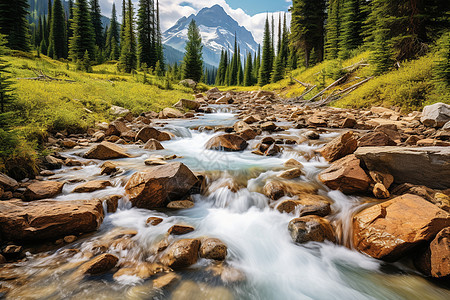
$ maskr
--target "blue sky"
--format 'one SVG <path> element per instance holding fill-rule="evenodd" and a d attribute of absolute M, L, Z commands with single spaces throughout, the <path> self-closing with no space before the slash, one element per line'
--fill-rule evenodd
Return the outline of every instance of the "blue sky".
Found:
<path fill-rule="evenodd" d="M 188 16 L 196 13 L 205 7 L 210 7 L 216 4 L 221 5 L 229 15 L 237 21 L 240 25 L 245 27 L 252 32 L 257 42 L 260 43 L 262 39 L 265 19 L 268 13 L 273 14 L 278 18 L 278 15 L 287 11 L 292 2 L 291 0 L 160 0 L 161 22 L 163 32 L 174 25 L 178 19 L 184 16 Z M 102 12 L 105 16 L 110 16 L 112 4 L 114 1 L 119 15 L 121 14 L 121 6 L 122 0 L 100 0 Z M 139 0 L 132 0 L 136 10 Z M 119 21 L 122 18 L 119 16 Z M 290 20 L 289 15 L 287 20 Z"/>

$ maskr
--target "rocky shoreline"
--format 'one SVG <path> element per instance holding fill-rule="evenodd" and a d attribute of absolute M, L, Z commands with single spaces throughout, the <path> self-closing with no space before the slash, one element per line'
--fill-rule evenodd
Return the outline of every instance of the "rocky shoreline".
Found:
<path fill-rule="evenodd" d="M 98 231 L 106 214 L 115 212 L 121 200 L 141 209 L 184 209 L 196 206 L 191 195 L 204 194 L 211 188 L 210 174 L 193 172 L 174 155 L 154 155 L 145 161 L 147 169 L 134 173 L 123 185 L 125 193 L 99 199 L 58 201 L 53 198 L 61 194 L 66 182 L 59 181 L 55 172 L 62 167 L 75 169 L 90 165 L 101 166 L 101 174 L 112 178 L 123 171 L 114 160 L 133 156 L 124 145 L 137 145 L 150 151 L 164 150 L 162 142 L 175 138 L 173 133 L 164 129 L 166 119 L 190 119 L 213 112 L 215 107 L 225 105 L 238 112 L 238 120 L 233 126 L 197 127 L 198 131 L 219 132 L 204 145 L 207 150 L 231 152 L 252 149 L 253 155 L 278 157 L 285 150 L 305 143 L 319 146 L 311 158 L 320 157 L 331 165 L 318 174 L 318 180 L 329 189 L 371 200 L 352 218 L 351 247 L 374 258 L 391 261 L 410 257 L 421 274 L 446 281 L 450 274 L 450 106 L 442 103 L 426 107 L 423 112 L 415 112 L 405 115 L 391 109 L 376 107 L 366 110 L 303 107 L 279 98 L 272 92 L 221 92 L 215 88 L 203 94 L 195 95 L 196 100 L 181 100 L 172 108 L 166 108 L 161 113 L 149 112 L 136 117 L 121 108 L 121 116 L 109 124 L 101 123 L 83 135 L 69 135 L 62 133 L 49 137 L 47 146 L 55 152 L 43 158 L 40 176 L 19 182 L 0 173 L 0 264 L 4 264 L 0 273 L 1 292 L 7 294 L 21 280 L 14 270 L 17 262 L 27 261 L 26 251 L 42 252 L 42 245 L 57 249 Z M 132 250 L 136 243 L 133 239 L 139 232 L 127 229 L 112 231 L 98 241 L 98 245 L 86 251 L 78 249 L 66 249 L 57 253 L 58 257 L 79 256 L 79 262 L 64 267 L 74 269 L 74 280 L 111 272 L 115 279 L 127 275 L 145 279 L 152 278 L 152 287 L 163 289 L 182 281 L 177 271 L 193 265 L 201 258 L 217 262 L 210 267 L 226 282 L 244 280 L 242 272 L 226 264 L 227 244 L 214 237 L 181 238 L 186 234 L 195 232 L 195 227 L 177 223 L 167 231 L 166 238 L 156 243 L 146 254 L 152 260 L 143 262 L 124 261 L 112 249 Z M 302 163 L 290 158 L 278 176 L 267 181 L 260 190 L 273 210 L 295 215 L 286 229 L 295 243 L 322 242 L 343 243 L 334 224 L 327 218 L 331 213 L 331 199 L 319 192 L 318 185 L 295 180 L 306 173 Z M 112 186 L 111 180 L 81 181 L 71 193 L 91 193 Z M 154 215 L 148 218 L 146 227 L 158 226 L 164 219 Z M 80 161 L 64 155 L 64 149 L 79 150 Z M 335 138 L 319 143 L 320 137 L 330 132 L 336 133 Z M 232 180 L 226 187 L 235 192 L 240 189 L 238 182 Z M 188 280 L 179 285 L 187 289 L 197 289 Z M 301 134 L 285 133 L 291 129 L 302 130 Z"/>

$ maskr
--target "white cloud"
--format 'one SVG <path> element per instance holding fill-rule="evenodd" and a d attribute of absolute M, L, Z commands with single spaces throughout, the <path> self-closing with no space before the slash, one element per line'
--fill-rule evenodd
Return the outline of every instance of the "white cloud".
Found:
<path fill-rule="evenodd" d="M 276 26 L 278 22 L 278 15 L 285 12 L 274 12 L 262 13 L 251 16 L 246 13 L 241 9 L 232 9 L 226 2 L 226 0 L 160 0 L 160 10 L 161 28 L 164 31 L 174 25 L 179 18 L 193 14 L 195 14 L 203 8 L 212 6 L 218 4 L 223 7 L 226 12 L 242 26 L 246 27 L 254 35 L 256 42 L 261 43 L 262 41 L 265 21 L 267 14 L 271 20 L 273 14 L 274 15 Z M 100 0 L 102 7 L 102 13 L 110 17 L 112 4 L 115 1 L 119 16 L 121 13 L 122 0 Z M 138 0 L 133 0 L 135 11 L 137 11 Z M 288 14 L 288 25 L 290 22 L 290 14 Z M 118 16 L 120 21 L 122 19 Z"/>

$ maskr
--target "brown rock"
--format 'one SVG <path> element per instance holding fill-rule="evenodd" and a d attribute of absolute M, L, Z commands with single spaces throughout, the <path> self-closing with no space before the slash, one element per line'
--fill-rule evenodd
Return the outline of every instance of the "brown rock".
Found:
<path fill-rule="evenodd" d="M 41 200 L 27 203 L 16 201 L 6 201 L 0 202 L 0 236 L 6 240 L 31 242 L 32 241 L 51 240 L 69 235 L 75 235 L 95 231 L 102 223 L 104 214 L 101 200 L 81 200 L 65 201 Z"/>
<path fill-rule="evenodd" d="M 178 108 L 191 110 L 195 110 L 199 109 L 201 105 L 198 101 L 185 99 L 181 99 L 181 100 L 177 102 L 174 106 L 174 107 Z"/>
<path fill-rule="evenodd" d="M 300 177 L 303 173 L 301 169 L 299 168 L 294 168 L 287 170 L 282 172 L 282 173 L 278 175 L 278 177 L 286 179 L 292 179 Z"/>
<path fill-rule="evenodd" d="M 124 158 L 131 157 L 127 154 L 125 149 L 115 144 L 108 142 L 104 141 L 90 149 L 85 155 L 86 158 L 93 159 L 107 160 L 109 159 Z"/>
<path fill-rule="evenodd" d="M 201 241 L 200 252 L 200 257 L 208 259 L 218 260 L 220 261 L 225 260 L 225 259 L 227 255 L 227 247 L 221 240 L 214 238 L 209 238 Z"/>
<path fill-rule="evenodd" d="M 296 243 L 304 243 L 312 241 L 321 242 L 328 240 L 334 242 L 335 240 L 334 233 L 331 225 L 328 220 L 317 216 L 312 215 L 310 216 L 306 216 L 294 219 L 289 222 L 288 229 L 290 233 L 292 240 Z"/>
<path fill-rule="evenodd" d="M 183 235 L 194 231 L 195 230 L 194 227 L 185 225 L 173 225 L 170 229 L 169 227 L 168 233 L 174 235 Z"/>
<path fill-rule="evenodd" d="M 175 242 L 166 250 L 161 260 L 162 263 L 174 269 L 184 268 L 194 264 L 197 262 L 200 245 L 200 241 L 196 239 L 183 239 Z"/>
<path fill-rule="evenodd" d="M 270 181 L 265 184 L 265 185 L 263 189 L 263 193 L 270 199 L 275 200 L 277 200 L 284 196 L 285 196 L 285 187 L 283 183 L 276 181 Z"/>
<path fill-rule="evenodd" d="M 163 221 L 163 219 L 158 217 L 149 217 L 146 222 L 147 225 L 150 225 L 155 226 L 159 224 Z"/>
<path fill-rule="evenodd" d="M 84 264 L 78 269 L 78 272 L 83 273 L 81 274 L 96 275 L 101 274 L 109 271 L 114 268 L 119 260 L 120 259 L 116 256 L 111 254 L 106 253 L 98 256 Z"/>
<path fill-rule="evenodd" d="M 248 124 L 252 124 L 256 122 L 259 122 L 260 120 L 260 118 L 252 115 L 250 115 L 243 119 L 244 122 Z"/>
<path fill-rule="evenodd" d="M 133 205 L 140 208 L 145 208 L 149 209 L 165 207 L 168 202 L 178 200 L 186 196 L 194 185 L 198 182 L 197 177 L 183 164 L 179 162 L 173 162 L 165 165 L 152 167 L 147 171 L 135 173 L 128 182 L 125 187 L 125 191 Z"/>
<path fill-rule="evenodd" d="M 91 181 L 78 185 L 73 191 L 73 193 L 90 193 L 99 190 L 104 189 L 107 187 L 112 186 L 111 182 L 107 180 L 93 180 L 95 181 Z"/>
<path fill-rule="evenodd" d="M 284 166 L 287 167 L 295 167 L 301 169 L 303 169 L 303 164 L 292 158 L 290 159 L 284 163 Z"/>
<path fill-rule="evenodd" d="M 24 194 L 27 201 L 31 201 L 49 198 L 52 198 L 56 196 L 61 193 L 64 185 L 65 184 L 61 182 L 51 181 L 38 181 L 28 186 Z"/>
<path fill-rule="evenodd" d="M 73 235 L 68 235 L 70 236 L 65 236 L 63 240 L 64 240 L 65 243 L 72 243 L 77 240 L 77 237 Z"/>
<path fill-rule="evenodd" d="M 243 138 L 244 140 L 248 141 L 253 139 L 258 135 L 257 132 L 252 129 L 247 129 L 239 132 L 239 136 Z"/>
<path fill-rule="evenodd" d="M 160 264 L 144 262 L 145 263 L 139 263 L 139 264 L 135 266 L 122 268 L 115 273 L 114 272 L 113 278 L 117 280 L 118 279 L 122 276 L 135 276 L 141 279 L 145 280 L 156 274 L 163 272 L 167 272 L 171 270 L 170 269 Z"/>
<path fill-rule="evenodd" d="M 379 131 L 377 132 L 371 132 L 364 135 L 359 139 L 358 144 L 359 147 L 380 146 L 395 146 L 398 144 L 394 141 L 386 134 L 383 132 Z"/>
<path fill-rule="evenodd" d="M 315 215 L 323 217 L 328 216 L 331 212 L 331 208 L 330 203 L 321 196 L 317 195 L 311 195 L 305 194 L 298 200 L 289 199 L 281 202 L 276 206 L 276 209 L 281 212 L 291 213 L 295 211 L 295 209 L 299 208 L 299 216 Z"/>
<path fill-rule="evenodd" d="M 14 190 L 19 186 L 18 182 L 14 179 L 6 175 L 7 174 L 0 173 L 0 186 L 6 191 L 10 190 Z"/>
<path fill-rule="evenodd" d="M 166 141 L 171 139 L 169 135 L 166 133 L 158 130 L 150 126 L 146 126 L 139 131 L 136 137 L 136 140 L 141 140 L 145 143 L 147 143 L 150 139 L 154 139 L 158 141 Z"/>
<path fill-rule="evenodd" d="M 354 128 L 357 123 L 357 121 L 355 119 L 351 118 L 347 118 L 342 122 L 341 127 L 342 128 Z"/>
<path fill-rule="evenodd" d="M 206 143 L 205 148 L 210 150 L 229 151 L 241 151 L 245 150 L 248 145 L 248 143 L 241 137 L 237 135 L 233 134 L 222 134 L 224 135 L 219 135 L 212 138 Z"/>
<path fill-rule="evenodd" d="M 260 130 L 267 131 L 271 132 L 276 130 L 277 128 L 277 126 L 272 122 L 266 122 L 262 124 L 261 124 L 260 128 L 262 129 Z"/>
<path fill-rule="evenodd" d="M 156 151 L 154 150 L 163 150 L 164 148 L 161 144 L 160 142 L 155 139 L 149 139 L 145 145 L 144 144 L 144 149 Z"/>
<path fill-rule="evenodd" d="M 101 175 L 111 175 L 113 173 L 117 172 L 117 165 L 112 162 L 107 161 L 101 165 Z"/>
<path fill-rule="evenodd" d="M 161 113 L 164 118 L 183 118 L 184 115 L 179 110 L 172 108 L 164 108 L 162 112 Z"/>
<path fill-rule="evenodd" d="M 154 280 L 153 281 L 153 287 L 157 289 L 164 289 L 179 282 L 181 280 L 181 276 L 180 276 L 173 272 L 168 273 Z"/>
<path fill-rule="evenodd" d="M 194 207 L 194 202 L 193 202 L 189 200 L 182 200 L 178 201 L 171 201 L 167 206 L 167 208 L 172 209 L 188 209 Z"/>
<path fill-rule="evenodd" d="M 377 183 L 374 185 L 373 192 L 374 196 L 379 199 L 386 199 L 390 197 L 390 193 L 389 192 L 386 188 L 382 183 Z"/>
<path fill-rule="evenodd" d="M 65 148 L 70 148 L 70 149 L 75 147 L 76 145 L 77 147 L 77 143 L 75 141 L 71 140 L 65 140 L 61 141 L 61 146 Z"/>
<path fill-rule="evenodd" d="M 108 128 L 105 133 L 106 136 L 110 136 L 114 135 L 117 136 L 121 136 L 121 134 L 126 132 L 130 130 L 125 124 L 124 122 L 120 121 L 113 121 L 113 122 L 109 124 Z"/>
<path fill-rule="evenodd" d="M 6 260 L 4 256 L 0 254 L 0 265 L 6 263 Z"/>
<path fill-rule="evenodd" d="M 114 213 L 117 211 L 118 205 L 118 201 L 124 196 L 118 195 L 108 195 L 110 196 L 102 197 L 100 200 L 103 202 L 101 203 L 106 203 L 107 211 L 109 213 Z"/>
<path fill-rule="evenodd" d="M 450 222 L 450 214 L 442 210 L 420 197 L 409 194 L 404 195 L 366 209 L 354 216 L 353 221 L 353 241 L 355 248 L 375 258 L 396 259 L 402 256 L 406 252 L 425 241 L 429 241 L 442 229 L 449 226 Z"/>
<path fill-rule="evenodd" d="M 415 263 L 419 270 L 420 270 L 427 275 L 430 275 L 435 278 L 447 278 L 450 274 L 450 227 L 446 227 L 440 231 L 427 248 L 424 253 L 419 256 Z"/>
<path fill-rule="evenodd" d="M 335 161 L 347 155 L 354 153 L 357 148 L 357 141 L 352 131 L 349 131 L 336 138 L 326 145 L 317 151 L 328 161 L 331 162 Z"/>
<path fill-rule="evenodd" d="M 309 117 L 307 121 L 308 125 L 315 127 L 327 127 L 327 122 L 325 121 L 321 118 L 316 116 Z"/>
<path fill-rule="evenodd" d="M 368 189 L 371 182 L 370 179 L 360 165 L 360 160 L 354 155 L 350 155 L 333 163 L 330 167 L 319 174 L 319 179 L 327 186 L 332 189 L 341 191 L 347 194 L 362 192 L 366 192 Z"/>

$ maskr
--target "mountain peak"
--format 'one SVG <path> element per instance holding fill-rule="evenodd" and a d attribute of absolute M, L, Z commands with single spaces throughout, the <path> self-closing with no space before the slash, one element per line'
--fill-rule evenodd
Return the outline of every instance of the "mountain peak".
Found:
<path fill-rule="evenodd" d="M 187 38 L 187 28 L 191 20 L 195 20 L 200 31 L 204 48 L 204 59 L 206 63 L 217 66 L 219 62 L 222 49 L 233 49 L 234 45 L 235 36 L 240 47 L 242 58 L 248 52 L 254 53 L 257 49 L 258 45 L 255 41 L 253 35 L 244 27 L 239 25 L 237 21 L 227 14 L 221 6 L 216 4 L 211 7 L 206 7 L 200 10 L 197 15 L 192 15 L 188 17 L 183 17 L 178 20 L 175 25 L 163 33 L 163 43 L 176 49 L 183 52 Z"/>

